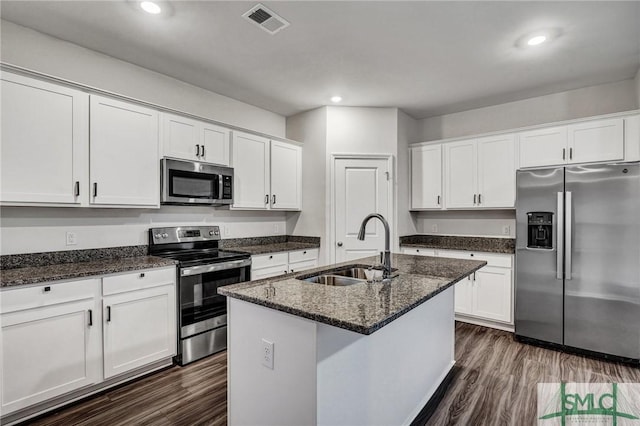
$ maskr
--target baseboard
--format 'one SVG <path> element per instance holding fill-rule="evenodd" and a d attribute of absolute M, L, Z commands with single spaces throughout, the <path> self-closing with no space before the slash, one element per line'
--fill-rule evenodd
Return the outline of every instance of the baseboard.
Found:
<path fill-rule="evenodd" d="M 455 320 L 461 322 L 497 329 L 513 333 L 515 329 L 514 325 L 495 322 L 490 320 L 486 320 L 464 316 L 465 315 L 455 314 Z"/>
<path fill-rule="evenodd" d="M 453 364 L 456 362 L 452 362 L 451 367 L 445 373 L 440 384 L 435 389 L 424 405 L 408 424 L 411 426 L 424 426 L 431 416 L 432 416 L 445 395 L 447 390 L 461 369 Z"/>

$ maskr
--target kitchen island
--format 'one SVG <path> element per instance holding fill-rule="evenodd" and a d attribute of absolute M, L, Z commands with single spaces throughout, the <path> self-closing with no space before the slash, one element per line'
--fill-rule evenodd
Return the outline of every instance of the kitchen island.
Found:
<path fill-rule="evenodd" d="M 398 277 L 379 283 L 362 282 L 347 286 L 330 286 L 304 281 L 298 278 L 356 265 L 366 267 L 375 263 L 376 258 L 372 257 L 289 275 L 223 287 L 218 291 L 228 297 L 228 419 L 230 425 L 334 425 L 409 424 L 427 403 L 454 365 L 454 308 L 453 285 L 483 266 L 486 262 L 394 254 L 392 264 Z"/>

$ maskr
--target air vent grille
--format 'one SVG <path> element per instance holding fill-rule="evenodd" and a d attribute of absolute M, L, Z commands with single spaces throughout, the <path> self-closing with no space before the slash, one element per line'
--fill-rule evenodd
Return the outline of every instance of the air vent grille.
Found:
<path fill-rule="evenodd" d="M 246 19 L 272 35 L 276 33 L 290 25 L 289 22 L 261 4 L 258 4 L 242 15 Z"/>

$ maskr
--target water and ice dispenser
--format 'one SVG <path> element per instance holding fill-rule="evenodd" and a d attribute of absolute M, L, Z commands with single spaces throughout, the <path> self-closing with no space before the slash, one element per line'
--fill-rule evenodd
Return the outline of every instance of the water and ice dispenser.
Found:
<path fill-rule="evenodd" d="M 532 248 L 553 249 L 553 212 L 527 212 L 528 220 L 528 238 L 527 247 Z"/>

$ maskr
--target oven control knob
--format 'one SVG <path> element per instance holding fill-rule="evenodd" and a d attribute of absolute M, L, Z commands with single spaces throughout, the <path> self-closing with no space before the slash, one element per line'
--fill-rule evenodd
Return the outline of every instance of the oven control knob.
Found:
<path fill-rule="evenodd" d="M 162 236 L 162 238 L 167 238 L 168 236 L 168 234 L 167 233 L 163 233 Z"/>
<path fill-rule="evenodd" d="M 156 236 L 154 237 L 158 239 L 162 237 L 162 234 L 158 233 L 153 236 Z"/>
<path fill-rule="evenodd" d="M 209 231 L 209 235 L 212 236 L 214 235 L 214 231 Z"/>

